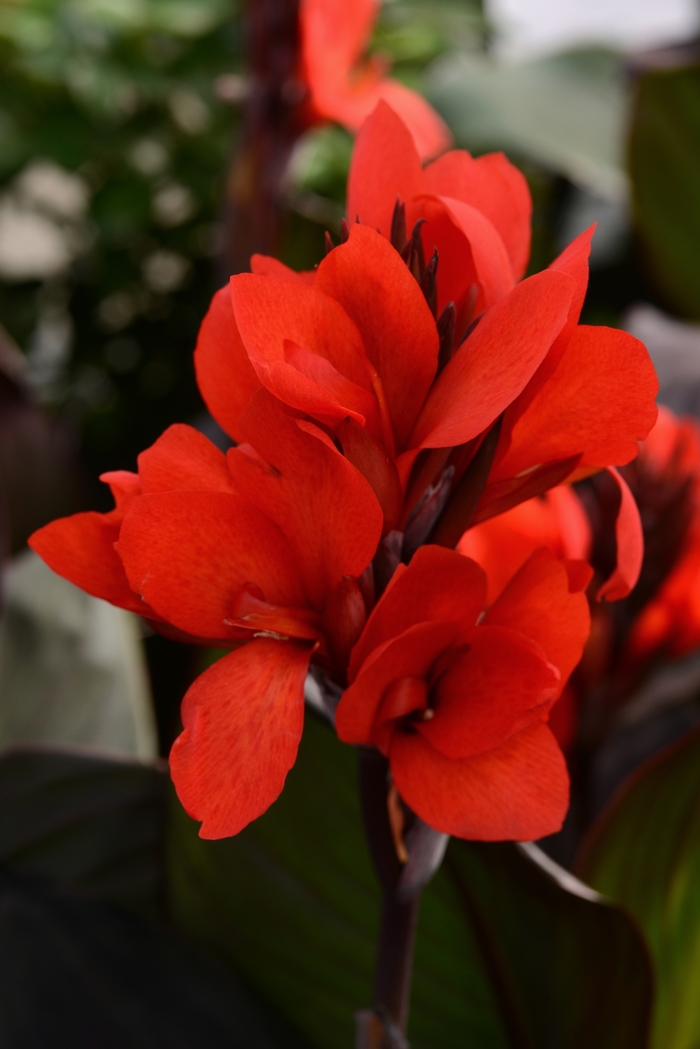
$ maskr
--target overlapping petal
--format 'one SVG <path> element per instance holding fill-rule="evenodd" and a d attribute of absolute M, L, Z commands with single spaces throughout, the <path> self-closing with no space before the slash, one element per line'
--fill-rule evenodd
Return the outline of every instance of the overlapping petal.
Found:
<path fill-rule="evenodd" d="M 409 737 L 397 733 L 393 738 L 389 756 L 394 780 L 403 799 L 429 825 L 442 832 L 469 839 L 490 841 L 505 840 L 528 841 L 554 833 L 561 828 L 569 803 L 569 780 L 564 758 L 551 732 L 545 724 L 537 724 L 524 730 L 493 749 L 475 757 L 455 761 L 442 755 L 421 736 Z"/>
<path fill-rule="evenodd" d="M 305 80 L 310 90 L 312 108 L 319 116 L 335 120 L 356 131 L 383 99 L 402 117 L 420 156 L 425 158 L 435 156 L 449 145 L 451 138 L 447 127 L 435 111 L 421 96 L 386 76 L 383 64 L 371 59 L 359 64 L 378 11 L 378 0 L 355 0 L 351 3 L 338 3 L 333 0 L 302 0 L 300 7 L 301 42 Z"/>
<path fill-rule="evenodd" d="M 202 822 L 200 837 L 219 838 L 235 834 L 269 807 L 282 791 L 286 775 L 294 763 L 303 726 L 303 692 L 311 648 L 261 638 L 223 657 L 195 681 L 188 691 L 181 706 L 184 729 L 170 752 L 170 768 L 177 793 L 188 814 Z"/>

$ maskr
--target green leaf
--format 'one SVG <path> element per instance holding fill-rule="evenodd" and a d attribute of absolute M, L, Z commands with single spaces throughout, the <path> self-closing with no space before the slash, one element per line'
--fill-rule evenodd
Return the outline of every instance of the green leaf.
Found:
<path fill-rule="evenodd" d="M 372 872 L 360 822 L 356 754 L 313 716 L 308 717 L 298 759 L 278 803 L 236 838 L 212 842 L 197 838 L 197 827 L 174 802 L 168 861 L 172 908 L 182 927 L 226 956 L 236 971 L 316 1046 L 330 1049 L 353 1044 L 354 1011 L 371 1004 L 372 971 L 379 910 L 379 891 Z M 537 1049 L 596 1045 L 596 1049 L 642 1049 L 651 981 L 644 949 L 632 925 L 621 912 L 596 900 L 580 886 L 574 894 L 560 881 L 568 877 L 535 850 L 536 862 L 513 846 L 451 842 L 446 862 L 423 894 L 418 931 L 409 1036 L 413 1049 L 446 1049 L 474 1045 L 482 1049 Z"/>
<path fill-rule="evenodd" d="M 625 907 L 637 919 L 645 934 L 655 963 L 657 987 L 652 1044 L 659 1049 L 695 1049 L 700 1043 L 700 895 L 697 888 L 700 882 L 700 731 L 695 730 L 641 767 L 591 830 L 584 846 L 579 866 L 582 876 L 610 899 Z"/>
<path fill-rule="evenodd" d="M 502 148 L 537 162 L 563 175 L 599 196 L 617 201 L 625 198 L 627 187 L 623 153 L 627 112 L 626 97 L 620 59 L 610 52 L 594 50 L 565 53 L 523 63 L 499 63 L 481 54 L 450 56 L 436 66 L 428 96 L 445 118 L 459 144 L 477 152 Z"/>
<path fill-rule="evenodd" d="M 302 1049 L 297 1037 L 265 1012 L 219 963 L 172 934 L 136 916 L 116 911 L 98 903 L 38 886 L 27 881 L 0 875 L 0 1041 L 5 1049 L 92 1049 L 98 1045 L 101 1049 L 191 1049 L 194 1045 L 213 1049 Z"/>
<path fill-rule="evenodd" d="M 157 767 L 45 749 L 7 751 L 0 759 L 0 865 L 14 873 L 44 880 L 76 890 L 89 897 L 157 913 L 159 907 L 160 855 L 164 826 L 167 779 Z"/>
<path fill-rule="evenodd" d="M 685 68 L 650 72 L 640 78 L 637 87 L 630 143 L 630 167 L 632 182 L 634 216 L 648 271 L 661 295 L 672 309 L 693 320 L 700 320 L 700 65 Z"/>
<path fill-rule="evenodd" d="M 162 848 L 167 780 L 162 771 L 147 766 L 50 751 L 17 751 L 0 758 L 0 1044 L 8 1049 L 94 1049 L 152 1049 L 188 1049 L 199 1045 L 219 1049 L 302 1049 L 298 1038 L 235 980 L 225 966 L 153 920 L 162 913 Z"/>

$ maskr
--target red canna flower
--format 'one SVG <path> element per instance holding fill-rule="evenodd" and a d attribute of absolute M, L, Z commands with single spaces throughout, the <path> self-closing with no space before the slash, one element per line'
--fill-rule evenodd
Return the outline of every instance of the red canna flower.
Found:
<path fill-rule="evenodd" d="M 139 474 L 106 475 L 117 496 L 118 507 L 108 514 L 82 514 L 56 521 L 35 533 L 30 544 L 54 570 L 94 594 L 153 619 L 157 629 L 235 649 L 194 682 L 183 703 L 184 730 L 171 752 L 171 771 L 186 811 L 201 821 L 204 838 L 233 834 L 266 809 L 279 794 L 295 757 L 302 728 L 304 683 L 311 657 L 332 675 L 342 676 L 349 652 L 365 622 L 365 604 L 357 582 L 376 551 L 382 520 L 375 498 L 364 480 L 331 444 L 308 434 L 263 392 L 256 395 L 240 425 L 258 450 L 245 446 L 221 454 L 204 436 L 186 426 L 172 426 L 139 460 Z"/>
<path fill-rule="evenodd" d="M 341 740 L 377 746 L 388 758 L 394 782 L 403 800 L 431 827 L 453 835 L 480 840 L 530 840 L 559 830 L 568 805 L 568 779 L 564 759 L 547 725 L 549 712 L 579 658 L 589 629 L 588 603 L 582 591 L 590 575 L 575 565 L 570 581 L 564 566 L 542 553 L 531 556 L 483 616 L 487 584 L 484 572 L 472 560 L 438 547 L 420 548 L 408 567 L 400 566 L 369 619 L 350 659 L 349 684 L 339 703 L 335 723 Z"/>
<path fill-rule="evenodd" d="M 195 358 L 199 387 L 214 417 L 234 439 L 238 437 L 238 420 L 252 392 L 261 384 L 290 409 L 324 428 L 371 484 L 384 511 L 384 532 L 404 531 L 410 552 L 429 536 L 442 545 L 454 546 L 470 523 L 483 520 L 560 483 L 633 458 L 655 419 L 656 375 L 644 345 L 623 331 L 577 325 L 588 271 L 580 239 L 549 269 L 519 282 L 490 307 L 461 343 L 454 342 L 454 326 L 436 322 L 423 292 L 397 251 L 384 237 L 364 225 L 353 225 L 348 240 L 330 252 L 313 274 L 298 274 L 254 257 L 254 273 L 235 276 L 216 296 L 201 328 Z M 442 521 L 430 532 L 443 508 Z"/>
<path fill-rule="evenodd" d="M 646 552 L 640 587 L 645 601 L 631 624 L 625 648 L 625 661 L 631 666 L 648 661 L 655 653 L 679 657 L 700 645 L 700 427 L 694 418 L 677 418 L 670 410 L 661 407 L 657 423 L 642 446 L 637 460 L 623 471 L 639 503 L 645 524 Z"/>
<path fill-rule="evenodd" d="M 386 76 L 386 63 L 374 57 L 360 62 L 378 13 L 379 0 L 355 0 L 342 4 L 335 0 L 300 0 L 300 20 L 303 79 L 310 91 L 311 119 L 330 119 L 345 125 L 350 131 L 357 131 L 381 99 L 385 100 L 401 116 L 410 132 L 414 147 L 422 158 L 432 157 L 443 151 L 451 142 L 449 130 L 436 112 L 421 96 Z"/>

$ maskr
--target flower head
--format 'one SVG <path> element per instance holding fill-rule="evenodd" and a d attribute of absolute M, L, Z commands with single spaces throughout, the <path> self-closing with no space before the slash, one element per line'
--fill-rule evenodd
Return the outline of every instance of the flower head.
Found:
<path fill-rule="evenodd" d="M 388 757 L 393 779 L 402 798 L 429 826 L 457 836 L 486 840 L 538 838 L 560 828 L 568 803 L 568 780 L 564 759 L 546 723 L 551 708 L 581 654 L 589 624 L 587 601 L 581 589 L 589 576 L 572 573 L 573 585 L 562 565 L 542 553 L 529 559 L 484 616 L 487 580 L 478 565 L 454 552 L 430 546 L 418 550 L 409 566 L 399 568 L 371 616 L 350 658 L 349 685 L 339 704 L 336 721 L 339 736 L 346 741 L 375 745 Z"/>
<path fill-rule="evenodd" d="M 436 112 L 422 97 L 386 75 L 386 64 L 377 58 L 360 61 L 378 13 L 379 0 L 354 0 L 344 3 L 333 0 L 300 0 L 300 19 L 302 62 L 302 77 L 309 89 L 312 119 L 332 119 L 356 132 L 381 100 L 386 100 L 403 119 L 410 132 L 414 147 L 422 158 L 434 157 L 450 144 L 451 136 L 445 124 Z"/>

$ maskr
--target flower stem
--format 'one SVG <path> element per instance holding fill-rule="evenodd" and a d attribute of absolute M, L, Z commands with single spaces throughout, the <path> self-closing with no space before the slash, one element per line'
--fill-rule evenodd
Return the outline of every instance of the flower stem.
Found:
<path fill-rule="evenodd" d="M 360 748 L 360 793 L 363 818 L 369 847 L 383 892 L 382 912 L 376 961 L 373 1009 L 358 1014 L 358 1049 L 399 1049 L 407 1044 L 404 1038 L 408 1018 L 415 938 L 420 896 L 419 887 L 407 894 L 401 891 L 400 881 L 404 866 L 398 855 L 387 802 L 390 783 L 388 762 L 378 751 L 372 748 Z"/>

